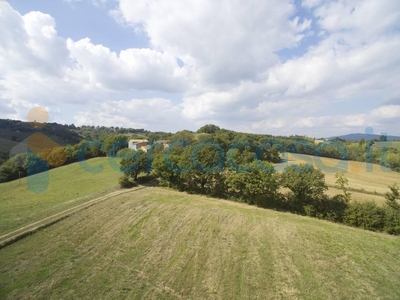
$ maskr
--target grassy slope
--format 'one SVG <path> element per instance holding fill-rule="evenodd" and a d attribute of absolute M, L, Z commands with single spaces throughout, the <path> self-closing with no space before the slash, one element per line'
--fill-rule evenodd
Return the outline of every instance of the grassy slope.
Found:
<path fill-rule="evenodd" d="M 372 165 L 373 167 L 370 172 L 366 163 L 350 161 L 340 161 L 336 159 L 326 158 L 316 158 L 312 156 L 300 154 L 292 154 L 288 153 L 288 159 L 289 163 L 294 163 L 298 163 L 302 162 L 313 163 L 316 167 L 320 168 L 324 171 L 327 184 L 330 186 L 328 194 L 332 195 L 341 193 L 342 192 L 334 188 L 335 182 L 335 174 L 337 171 L 341 171 L 345 173 L 345 177 L 349 180 L 349 187 L 358 191 L 352 192 L 353 199 L 361 201 L 370 200 L 376 201 L 378 203 L 382 203 L 385 201 L 383 194 L 389 191 L 388 186 L 396 182 L 400 185 L 400 173 L 391 171 L 378 165 Z M 333 169 L 324 169 L 323 166 L 334 167 Z M 281 164 L 281 168 L 286 165 L 288 162 Z M 378 195 L 374 195 L 375 192 Z"/>
<path fill-rule="evenodd" d="M 20 184 L 18 180 L 0 184 L 0 236 L 21 226 L 34 222 L 88 200 L 102 195 L 108 193 L 117 188 L 117 180 L 120 175 L 120 173 L 113 169 L 108 162 L 107 158 L 97 158 L 88 161 L 87 164 L 93 167 L 103 164 L 104 170 L 98 173 L 89 173 L 77 163 L 54 169 L 49 172 L 49 184 L 47 189 L 42 193 L 36 193 L 31 191 L 27 183 L 27 178 L 22 178 Z M 31 177 L 39 178 L 40 174 Z"/>
<path fill-rule="evenodd" d="M 251 206 L 185 194 L 158 188 L 148 188 L 143 190 L 119 196 L 94 206 L 1 250 L 0 255 L 0 298 L 11 299 L 41 298 L 90 299 L 294 299 L 400 299 L 400 238 L 356 229 L 323 221 L 260 209 Z"/>

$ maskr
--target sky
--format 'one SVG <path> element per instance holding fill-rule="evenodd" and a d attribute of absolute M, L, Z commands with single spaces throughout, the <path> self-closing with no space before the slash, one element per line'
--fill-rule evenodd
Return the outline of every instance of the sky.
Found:
<path fill-rule="evenodd" d="M 214 124 L 227 129 L 245 132 L 279 135 L 305 135 L 316 138 L 363 132 L 370 126 L 376 134 L 400 135 L 400 0 L 223 0 L 219 1 L 211 0 L 46 0 L 40 1 L 12 0 L 0 1 L 0 118 L 26 120 L 30 109 L 43 106 L 49 113 L 49 121 L 65 124 L 143 128 L 148 130 L 174 132 L 185 129 L 194 131 L 206 124 Z"/>

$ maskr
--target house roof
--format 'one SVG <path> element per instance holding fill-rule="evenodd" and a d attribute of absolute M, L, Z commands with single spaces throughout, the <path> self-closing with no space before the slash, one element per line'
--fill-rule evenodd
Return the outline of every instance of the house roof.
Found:
<path fill-rule="evenodd" d="M 137 143 L 148 142 L 148 140 L 145 140 L 141 139 L 143 140 L 136 139 L 132 139 L 128 141 L 132 143 Z"/>

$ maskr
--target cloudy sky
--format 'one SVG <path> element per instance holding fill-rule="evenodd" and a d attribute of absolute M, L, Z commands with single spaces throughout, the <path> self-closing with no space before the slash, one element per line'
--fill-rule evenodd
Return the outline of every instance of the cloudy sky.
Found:
<path fill-rule="evenodd" d="M 66 124 L 120 126 L 160 131 L 196 130 L 204 124 L 212 123 L 224 128 L 247 132 L 288 135 L 299 134 L 317 137 L 362 132 L 369 126 L 378 134 L 400 135 L 400 0 L 219 0 L 54 0 L 32 1 L 11 0 L 0 2 L 0 118 L 26 120 L 29 110 L 37 105 L 49 110 L 50 121 Z"/>

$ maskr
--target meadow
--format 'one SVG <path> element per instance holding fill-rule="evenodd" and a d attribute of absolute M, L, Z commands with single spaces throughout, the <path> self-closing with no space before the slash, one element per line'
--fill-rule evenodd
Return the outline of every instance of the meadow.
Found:
<path fill-rule="evenodd" d="M 343 226 L 325 221 L 262 209 L 253 206 L 187 194 L 160 188 L 146 188 L 118 196 L 93 206 L 0 250 L 0 299 L 61 299 L 293 299 L 400 299 L 400 238 Z"/>
<path fill-rule="evenodd" d="M 117 180 L 121 175 L 118 171 L 111 167 L 107 158 L 97 158 L 87 161 L 85 166 L 76 163 L 51 170 L 47 172 L 48 178 L 42 174 L 31 176 L 29 181 L 46 186 L 46 182 L 48 179 L 48 186 L 42 193 L 36 193 L 33 185 L 28 184 L 28 178 L 23 178 L 10 182 L 0 184 L 0 236 L 26 224 L 32 223 L 97 197 L 110 193 L 118 188 Z M 103 165 L 101 171 L 94 174 L 91 168 Z"/>
<path fill-rule="evenodd" d="M 0 184 L 0 236 L 25 225 L 35 222 L 72 207 L 119 189 L 117 182 L 121 174 L 118 170 L 118 164 L 114 163 L 111 167 L 108 158 L 95 158 L 87 161 L 84 166 L 75 163 L 48 171 L 48 187 L 41 193 L 37 193 L 32 190 L 27 178 Z M 368 170 L 365 163 L 349 161 L 343 161 L 327 158 L 318 158 L 307 155 L 289 153 L 285 159 L 287 160 L 276 167 L 283 169 L 287 164 L 306 162 L 321 168 L 325 171 L 326 181 L 329 187 L 327 194 L 332 196 L 343 192 L 335 188 L 335 173 L 340 170 L 344 172 L 349 181 L 349 185 L 353 200 L 362 202 L 371 200 L 382 206 L 385 202 L 384 193 L 388 191 L 387 186 L 395 182 L 400 183 L 400 173 L 389 171 L 377 165 L 373 165 L 372 173 Z M 29 180 L 34 182 L 37 176 L 40 180 L 40 175 L 35 175 Z"/>
<path fill-rule="evenodd" d="M 331 158 L 317 157 L 308 155 L 300 154 L 287 153 L 283 163 L 278 164 L 278 169 L 282 169 L 286 166 L 293 163 L 307 163 L 312 165 L 317 168 L 321 169 L 324 173 L 326 182 L 329 188 L 327 194 L 332 196 L 336 194 L 340 194 L 343 192 L 335 188 L 335 175 L 337 171 L 342 171 L 349 182 L 349 187 L 352 194 L 352 199 L 358 201 L 367 201 L 372 200 L 379 204 L 383 204 L 385 201 L 384 194 L 389 191 L 388 186 L 394 183 L 400 184 L 400 173 L 392 171 L 389 169 L 376 164 L 368 164 L 364 162 L 348 161 L 343 161 Z"/>

